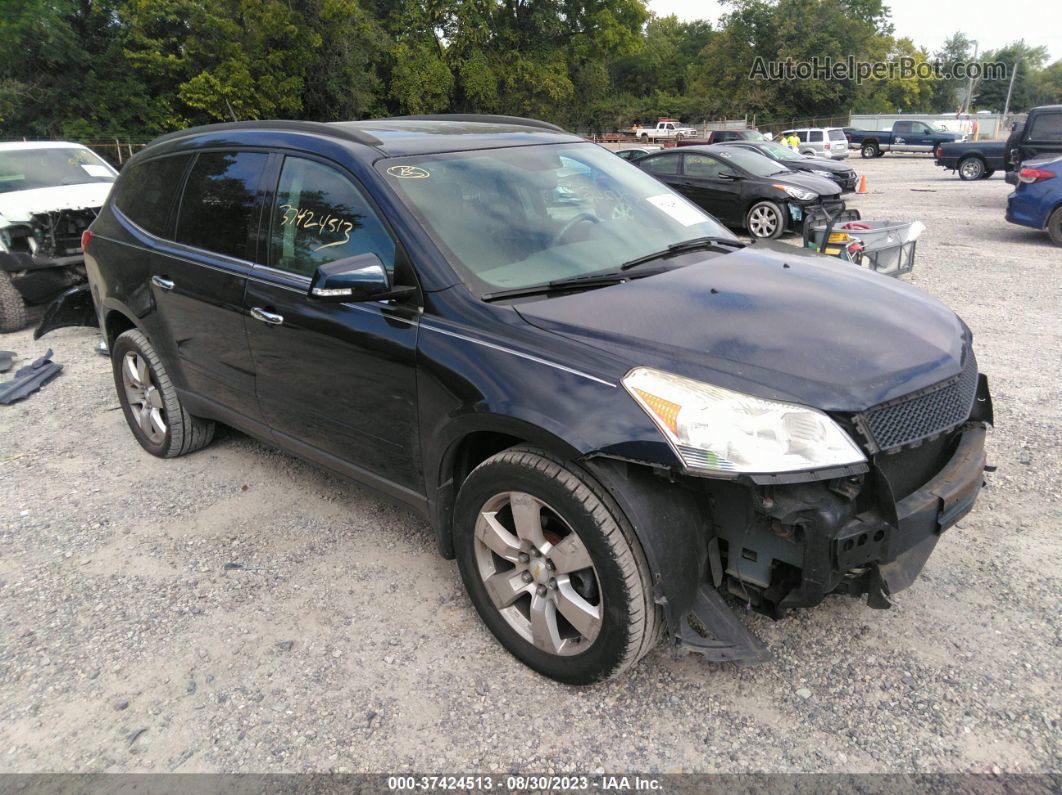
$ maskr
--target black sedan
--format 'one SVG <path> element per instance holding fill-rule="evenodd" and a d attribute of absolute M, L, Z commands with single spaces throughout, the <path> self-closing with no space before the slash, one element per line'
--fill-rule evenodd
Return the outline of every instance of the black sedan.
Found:
<path fill-rule="evenodd" d="M 645 156 L 634 163 L 706 210 L 729 227 L 746 229 L 751 237 L 773 239 L 781 237 L 787 229 L 797 230 L 809 211 L 820 207 L 832 214 L 844 209 L 840 188 L 832 180 L 814 175 L 794 172 L 766 156 L 730 145 L 709 145 L 672 150 Z"/>
<path fill-rule="evenodd" d="M 791 170 L 810 174 L 831 179 L 840 187 L 843 193 L 855 191 L 858 178 L 856 172 L 850 167 L 831 158 L 806 157 L 790 148 L 773 141 L 732 141 L 724 145 L 738 147 L 756 152 L 772 159 Z"/>

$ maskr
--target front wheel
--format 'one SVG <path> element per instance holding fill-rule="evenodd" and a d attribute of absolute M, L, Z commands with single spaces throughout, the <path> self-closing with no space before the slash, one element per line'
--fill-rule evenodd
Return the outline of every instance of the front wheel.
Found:
<path fill-rule="evenodd" d="M 959 164 L 958 171 L 961 180 L 968 181 L 978 180 L 984 178 L 986 174 L 986 170 L 985 163 L 978 157 L 969 157 L 964 159 Z"/>
<path fill-rule="evenodd" d="M 26 308 L 22 296 L 14 284 L 10 275 L 5 271 L 0 270 L 0 332 L 13 332 L 18 331 L 25 327 L 27 320 Z"/>
<path fill-rule="evenodd" d="M 784 208 L 772 201 L 762 201 L 753 205 L 748 211 L 746 219 L 746 227 L 751 237 L 759 239 L 776 239 L 781 237 L 785 230 L 786 224 L 786 212 Z"/>
<path fill-rule="evenodd" d="M 213 422 L 190 415 L 183 406 L 163 364 L 146 336 L 137 330 L 129 330 L 118 336 L 111 350 L 112 366 L 118 398 L 131 431 L 143 448 L 153 455 L 164 458 L 171 458 L 197 450 L 207 445 L 213 438 L 215 427 Z"/>
<path fill-rule="evenodd" d="M 648 143 L 649 141 L 649 135 L 645 133 L 644 133 L 640 136 L 642 143 Z"/>
<path fill-rule="evenodd" d="M 469 596 L 485 624 L 508 651 L 533 670 L 564 683 L 582 686 L 614 676 L 632 666 L 656 644 L 664 621 L 659 608 L 653 601 L 650 573 L 642 551 L 623 513 L 586 472 L 535 448 L 515 447 L 492 456 L 475 468 L 461 487 L 454 513 L 454 539 L 460 571 Z"/>

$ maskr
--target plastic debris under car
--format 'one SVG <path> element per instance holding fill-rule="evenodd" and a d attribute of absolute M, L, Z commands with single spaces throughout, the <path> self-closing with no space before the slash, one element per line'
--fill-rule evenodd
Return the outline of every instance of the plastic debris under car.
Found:
<path fill-rule="evenodd" d="M 897 276 L 913 270 L 917 240 L 926 227 L 920 222 L 898 222 L 886 220 L 863 220 L 858 210 L 845 210 L 833 217 L 821 212 L 809 217 L 804 225 L 804 246 L 886 275 Z"/>

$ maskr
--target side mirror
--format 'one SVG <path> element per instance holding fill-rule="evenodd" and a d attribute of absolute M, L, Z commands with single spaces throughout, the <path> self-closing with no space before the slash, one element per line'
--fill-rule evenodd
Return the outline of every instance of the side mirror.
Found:
<path fill-rule="evenodd" d="M 313 276 L 308 293 L 309 298 L 321 301 L 344 303 L 377 300 L 393 296 L 389 277 L 379 257 L 375 253 L 370 252 L 338 260 L 319 266 Z"/>
<path fill-rule="evenodd" d="M 741 179 L 740 175 L 730 170 L 724 170 L 719 173 L 719 178 L 732 181 Z"/>

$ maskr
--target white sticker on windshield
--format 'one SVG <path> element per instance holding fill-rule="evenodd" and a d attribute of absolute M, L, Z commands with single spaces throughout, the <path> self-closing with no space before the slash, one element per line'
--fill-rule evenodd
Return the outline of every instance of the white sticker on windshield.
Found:
<path fill-rule="evenodd" d="M 706 217 L 703 212 L 683 199 L 672 194 L 662 194 L 646 198 L 648 201 L 684 226 L 691 226 L 705 221 Z"/>
<path fill-rule="evenodd" d="M 101 178 L 113 176 L 112 172 L 105 166 L 93 164 L 81 164 L 81 166 L 89 176 Z"/>

